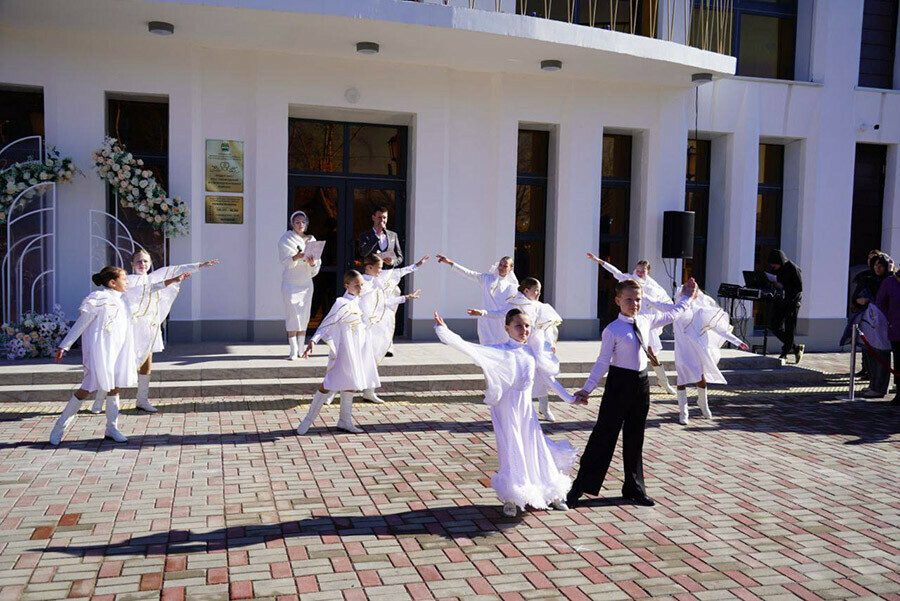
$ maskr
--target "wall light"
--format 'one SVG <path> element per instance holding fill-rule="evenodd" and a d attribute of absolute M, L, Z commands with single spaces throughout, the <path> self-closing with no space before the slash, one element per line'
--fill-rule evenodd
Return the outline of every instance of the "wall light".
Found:
<path fill-rule="evenodd" d="M 541 60 L 541 69 L 545 71 L 558 71 L 562 69 L 562 61 L 554 59 Z"/>
<path fill-rule="evenodd" d="M 692 83 L 697 86 L 712 82 L 714 76 L 710 73 L 693 73 L 692 76 Z"/>
<path fill-rule="evenodd" d="M 152 21 L 148 23 L 148 28 L 149 32 L 157 35 L 166 36 L 174 34 L 174 25 L 170 23 L 161 21 Z"/>
<path fill-rule="evenodd" d="M 372 42 L 368 42 L 364 41 L 356 43 L 356 49 L 358 53 L 374 55 L 379 53 L 380 48 L 378 43 Z"/>

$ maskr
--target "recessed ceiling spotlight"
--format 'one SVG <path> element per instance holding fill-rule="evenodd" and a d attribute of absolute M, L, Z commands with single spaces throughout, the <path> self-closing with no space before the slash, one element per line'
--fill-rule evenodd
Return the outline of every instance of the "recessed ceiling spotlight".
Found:
<path fill-rule="evenodd" d="M 148 23 L 148 28 L 149 32 L 157 35 L 166 36 L 174 34 L 174 25 L 170 23 L 161 21 L 152 21 Z"/>
<path fill-rule="evenodd" d="M 710 73 L 693 73 L 692 76 L 692 83 L 698 86 L 707 83 L 711 82 L 713 79 L 713 75 Z"/>
<path fill-rule="evenodd" d="M 541 69 L 545 71 L 558 71 L 562 69 L 562 61 L 554 59 L 541 60 Z"/>
<path fill-rule="evenodd" d="M 358 53 L 365 54 L 378 54 L 380 49 L 379 44 L 374 42 L 365 42 L 358 42 L 356 45 L 356 49 Z"/>

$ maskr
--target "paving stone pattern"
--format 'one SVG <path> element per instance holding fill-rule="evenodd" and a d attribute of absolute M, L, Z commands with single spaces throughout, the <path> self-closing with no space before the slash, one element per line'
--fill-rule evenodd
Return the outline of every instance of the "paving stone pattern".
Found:
<path fill-rule="evenodd" d="M 715 420 L 703 420 L 693 405 L 691 426 L 677 425 L 674 398 L 654 393 L 645 448 L 648 489 L 659 503 L 653 509 L 626 505 L 616 498 L 621 484 L 621 459 L 618 452 L 601 498 L 570 512 L 532 511 L 517 519 L 504 518 L 487 480 L 497 464 L 488 410 L 473 393 L 389 395 L 387 405 L 357 404 L 355 414 L 367 433 L 353 436 L 336 432 L 337 404 L 327 407 L 307 437 L 294 435 L 309 400 L 286 397 L 165 400 L 155 416 L 124 410 L 120 420 L 128 445 L 99 440 L 105 418 L 82 412 L 58 449 L 45 443 L 61 403 L 2 406 L 0 428 L 0 601 L 55 599 L 206 601 L 233 599 L 303 600 L 512 599 L 801 599 L 900 598 L 900 409 L 883 401 L 837 402 L 842 382 L 829 388 L 718 390 L 710 397 Z M 566 438 L 582 449 L 595 419 L 598 397 L 587 407 L 553 406 L 560 422 L 545 427 L 555 440 Z"/>

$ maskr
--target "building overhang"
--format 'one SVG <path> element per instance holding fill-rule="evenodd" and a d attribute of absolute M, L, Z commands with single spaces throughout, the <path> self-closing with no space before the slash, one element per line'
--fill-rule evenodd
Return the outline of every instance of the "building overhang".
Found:
<path fill-rule="evenodd" d="M 574 78 L 669 87 L 691 87 L 691 75 L 698 72 L 711 73 L 715 79 L 734 75 L 735 58 L 667 41 L 522 15 L 398 0 L 132 0 L 8 0 L 0 5 L 0 22 L 6 27 L 62 30 L 71 33 L 129 38 L 155 36 L 147 31 L 149 21 L 164 21 L 175 25 L 174 35 L 159 38 L 159 43 L 224 49 L 338 57 L 433 66 L 469 71 Z M 373 57 L 356 53 L 357 41 L 378 42 L 381 51 Z M 548 58 L 563 62 L 562 72 L 542 73 L 540 63 Z"/>

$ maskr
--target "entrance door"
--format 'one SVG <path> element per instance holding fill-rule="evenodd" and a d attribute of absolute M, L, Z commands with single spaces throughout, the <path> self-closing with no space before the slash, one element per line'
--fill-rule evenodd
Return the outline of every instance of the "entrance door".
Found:
<path fill-rule="evenodd" d="M 388 209 L 389 219 L 388 228 L 398 233 L 402 244 L 405 238 L 405 216 L 404 183 L 350 178 L 334 178 L 314 176 L 290 176 L 289 181 L 289 198 L 286 220 L 294 211 L 303 210 L 309 218 L 309 233 L 326 242 L 320 271 L 314 280 L 314 292 L 309 331 L 314 331 L 337 297 L 344 293 L 343 274 L 348 269 L 363 271 L 362 258 L 359 254 L 357 242 L 361 233 L 372 227 L 372 214 L 375 208 L 384 207 Z M 397 333 L 402 335 L 403 305 L 398 313 Z"/>

